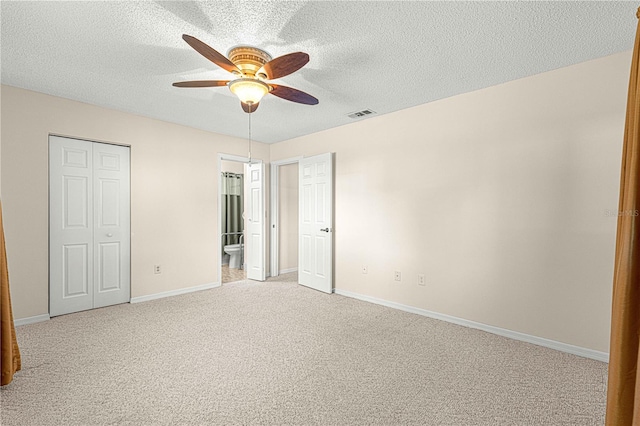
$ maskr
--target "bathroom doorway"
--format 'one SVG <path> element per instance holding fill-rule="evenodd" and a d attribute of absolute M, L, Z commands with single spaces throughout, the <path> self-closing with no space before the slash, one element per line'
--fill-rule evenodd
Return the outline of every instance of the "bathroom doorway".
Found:
<path fill-rule="evenodd" d="M 215 261 L 220 284 L 246 280 L 264 281 L 266 277 L 266 249 L 267 231 L 264 196 L 265 192 L 265 165 L 262 160 L 250 160 L 246 157 L 218 153 L 218 213 L 217 217 L 218 243 L 219 250 Z"/>
<path fill-rule="evenodd" d="M 220 178 L 221 182 L 220 201 L 221 226 L 220 230 L 221 242 L 220 248 L 221 258 L 221 283 L 227 283 L 246 280 L 246 270 L 244 264 L 244 231 L 245 227 L 244 218 L 245 205 L 244 162 L 221 160 Z"/>

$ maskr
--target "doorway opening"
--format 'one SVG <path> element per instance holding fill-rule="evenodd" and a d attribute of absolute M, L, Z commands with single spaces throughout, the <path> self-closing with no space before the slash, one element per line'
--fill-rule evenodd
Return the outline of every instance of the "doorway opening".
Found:
<path fill-rule="evenodd" d="M 221 243 L 220 247 L 221 259 L 221 283 L 226 284 L 231 282 L 242 281 L 246 279 L 246 271 L 244 263 L 245 256 L 244 249 L 244 231 L 245 227 L 244 220 L 245 191 L 244 178 L 244 162 L 225 160 L 221 160 L 220 174 L 221 186 L 219 205 L 221 217 L 220 226 Z"/>
<path fill-rule="evenodd" d="M 246 157 L 224 154 L 218 154 L 218 163 L 219 182 L 218 189 L 218 255 L 216 260 L 218 275 L 221 284 L 249 279 L 263 282 L 266 278 L 266 219 L 264 197 L 264 176 L 265 164 L 260 160 L 251 160 Z"/>
<path fill-rule="evenodd" d="M 275 277 L 285 271 L 292 270 L 281 261 L 284 256 L 282 248 L 284 239 L 293 234 L 297 234 L 297 263 L 295 267 L 298 283 L 307 287 L 327 293 L 334 292 L 334 240 L 333 235 L 334 211 L 333 207 L 334 181 L 334 153 L 325 153 L 307 157 L 297 157 L 285 160 L 275 161 L 271 163 L 271 254 L 270 258 L 271 276 Z M 291 197 L 292 189 L 297 192 L 297 228 L 291 231 L 291 220 L 283 222 L 285 197 L 281 194 L 286 193 Z M 297 186 L 282 187 L 281 179 L 290 179 L 286 167 L 291 164 L 297 168 Z M 283 225 L 289 229 L 283 232 Z"/>

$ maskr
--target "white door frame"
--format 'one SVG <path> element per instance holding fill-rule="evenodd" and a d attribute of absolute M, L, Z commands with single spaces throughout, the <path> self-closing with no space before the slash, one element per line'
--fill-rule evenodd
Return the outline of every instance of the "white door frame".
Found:
<path fill-rule="evenodd" d="M 222 170 L 222 161 L 233 161 L 247 164 L 252 163 L 262 163 L 262 160 L 252 160 L 248 157 L 229 154 L 219 153 L 217 157 L 218 186 L 217 207 L 217 221 L 218 245 L 219 255 L 217 259 L 217 275 L 221 286 L 222 284 L 222 260 L 224 253 L 222 250 L 222 237 L 221 233 L 222 223 L 221 204 L 222 184 L 222 180 L 220 177 Z"/>
<path fill-rule="evenodd" d="M 299 156 L 281 160 L 273 161 L 270 164 L 271 173 L 270 178 L 270 237 L 270 276 L 275 277 L 279 275 L 279 230 L 278 226 L 279 220 L 279 167 L 283 165 L 298 164 L 303 157 Z"/>

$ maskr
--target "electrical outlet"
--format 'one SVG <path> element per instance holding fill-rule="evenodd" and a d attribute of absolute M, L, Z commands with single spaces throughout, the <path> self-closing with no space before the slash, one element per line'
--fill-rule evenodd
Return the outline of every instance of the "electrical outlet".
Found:
<path fill-rule="evenodd" d="M 418 274 L 417 284 L 421 286 L 425 286 L 426 284 L 425 274 Z"/>
<path fill-rule="evenodd" d="M 368 266 L 364 265 L 366 266 L 362 266 L 362 274 L 368 274 Z"/>
<path fill-rule="evenodd" d="M 395 281 L 401 281 L 401 272 L 397 271 L 394 272 L 394 277 Z"/>
<path fill-rule="evenodd" d="M 159 265 L 155 265 L 154 268 L 154 274 L 160 274 L 161 272 L 161 266 Z"/>

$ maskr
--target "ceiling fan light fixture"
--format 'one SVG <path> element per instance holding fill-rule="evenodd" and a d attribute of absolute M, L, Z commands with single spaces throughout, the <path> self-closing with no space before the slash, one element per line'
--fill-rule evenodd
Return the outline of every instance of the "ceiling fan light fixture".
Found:
<path fill-rule="evenodd" d="M 244 103 L 250 105 L 259 103 L 263 96 L 269 93 L 270 89 L 269 85 L 255 78 L 242 78 L 234 80 L 229 83 L 229 89 Z"/>
<path fill-rule="evenodd" d="M 283 55 L 273 59 L 266 51 L 250 46 L 238 46 L 229 50 L 227 58 L 205 43 L 188 34 L 183 34 L 182 38 L 196 51 L 215 64 L 236 76 L 235 80 L 208 80 L 175 82 L 172 86 L 186 88 L 216 87 L 227 86 L 240 99 L 242 108 L 247 113 L 251 113 L 256 110 L 262 98 L 268 93 L 285 100 L 301 104 L 314 105 L 318 104 L 318 99 L 300 90 L 278 84 L 268 84 L 264 80 L 278 79 L 297 71 L 309 62 L 309 54 L 302 52 L 295 52 Z"/>

